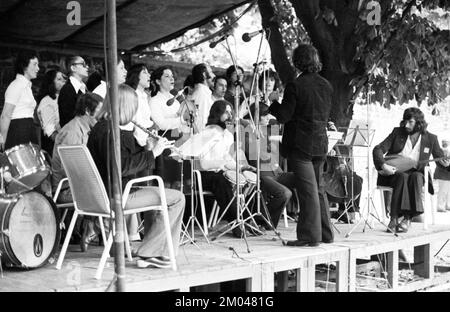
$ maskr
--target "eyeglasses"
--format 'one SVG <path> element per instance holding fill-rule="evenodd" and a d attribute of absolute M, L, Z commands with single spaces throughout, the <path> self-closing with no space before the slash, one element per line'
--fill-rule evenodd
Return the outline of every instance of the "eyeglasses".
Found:
<path fill-rule="evenodd" d="M 74 63 L 71 65 L 82 65 L 83 67 L 87 67 L 89 66 L 85 63 L 87 62 L 82 62 L 80 63 Z"/>

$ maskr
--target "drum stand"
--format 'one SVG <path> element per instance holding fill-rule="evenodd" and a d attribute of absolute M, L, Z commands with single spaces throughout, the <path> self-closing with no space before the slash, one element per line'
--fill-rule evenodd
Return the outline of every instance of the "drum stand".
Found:
<path fill-rule="evenodd" d="M 191 243 L 198 247 L 195 242 L 195 223 L 198 226 L 202 234 L 205 238 L 208 244 L 210 243 L 208 237 L 196 216 L 196 210 L 194 207 L 194 197 L 196 194 L 194 187 L 195 187 L 194 178 L 194 157 L 191 156 L 190 159 L 191 168 L 190 172 L 191 178 L 191 214 L 186 224 L 182 223 L 181 246 L 187 243 Z M 190 134 L 191 138 L 194 135 L 193 130 L 193 126 L 195 121 L 194 116 L 194 112 L 190 111 L 188 106 L 187 106 L 190 116 Z M 183 194 L 183 162 L 182 160 L 181 173 L 181 191 Z M 191 233 L 189 233 L 189 228 L 190 226 Z M 200 196 L 204 196 L 201 193 Z M 186 238 L 186 240 L 183 239 Z"/>

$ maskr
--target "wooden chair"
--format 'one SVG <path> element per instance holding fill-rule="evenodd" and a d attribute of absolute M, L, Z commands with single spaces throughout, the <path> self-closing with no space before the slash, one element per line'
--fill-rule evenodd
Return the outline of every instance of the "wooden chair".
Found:
<path fill-rule="evenodd" d="M 82 215 L 98 217 L 102 232 L 104 235 L 103 218 L 114 218 L 114 212 L 110 210 L 110 202 L 103 182 L 90 153 L 86 146 L 80 145 L 73 146 L 62 146 L 58 147 L 58 152 L 69 182 L 74 202 L 74 212 L 63 246 L 57 262 L 56 268 L 60 270 L 66 253 L 70 238 L 78 216 Z M 163 180 L 158 176 L 148 176 L 131 180 L 126 184 L 122 198 L 122 206 L 124 215 L 130 215 L 146 211 L 155 210 L 160 210 L 163 215 L 167 241 L 172 269 L 177 270 L 170 225 Z M 159 188 L 161 203 L 159 206 L 148 206 L 130 209 L 124 209 L 126 205 L 131 189 L 134 184 L 152 180 L 156 180 Z M 113 230 L 109 232 L 98 268 L 95 277 L 96 279 L 100 279 L 113 242 Z M 124 224 L 125 232 L 126 252 L 130 261 L 132 261 L 131 250 L 126 225 Z"/>

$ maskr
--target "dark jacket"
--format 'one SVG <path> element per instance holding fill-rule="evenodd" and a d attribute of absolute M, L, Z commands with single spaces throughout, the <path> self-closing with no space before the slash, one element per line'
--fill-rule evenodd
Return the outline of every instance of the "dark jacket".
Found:
<path fill-rule="evenodd" d="M 71 120 L 75 117 L 75 105 L 79 96 L 83 94 L 80 90 L 76 94 L 75 89 L 69 79 L 62 88 L 59 95 L 58 100 L 58 107 L 59 111 L 60 123 L 61 128 Z"/>
<path fill-rule="evenodd" d="M 269 109 L 270 113 L 276 117 L 279 122 L 285 124 L 281 148 L 281 152 L 283 156 L 292 155 L 309 158 L 316 156 L 325 156 L 327 152 L 328 140 L 326 130 L 332 103 L 333 88 L 327 80 L 316 73 L 306 73 L 301 75 L 293 82 L 289 82 L 286 86 L 282 103 L 274 102 Z"/>
<path fill-rule="evenodd" d="M 386 139 L 373 148 L 373 158 L 374 164 L 377 170 L 381 170 L 382 165 L 385 163 L 384 157 L 386 156 L 399 154 L 403 149 L 408 138 L 408 133 L 404 127 L 396 127 Z M 429 159 L 431 155 L 435 158 L 443 157 L 444 153 L 440 146 L 436 135 L 435 135 L 427 131 L 421 135 L 419 163 L 417 170 L 422 172 L 424 172 L 424 168 L 427 164 L 423 162 Z M 377 183 L 380 185 L 385 185 L 386 177 L 379 175 Z M 429 175 L 429 189 L 430 193 L 433 193 L 432 181 L 432 177 Z M 443 167 L 438 162 L 437 167 Z"/>
<path fill-rule="evenodd" d="M 143 171 L 145 169 L 153 169 L 155 162 L 154 156 L 152 151 L 148 151 L 139 145 L 134 138 L 133 131 L 120 130 L 122 178 L 122 188 L 124 189 L 127 182 L 131 179 L 135 178 L 136 173 Z M 95 125 L 90 134 L 87 146 L 95 162 L 107 190 L 109 192 L 109 188 L 108 169 L 107 164 L 111 156 L 108 157 L 108 150 L 109 146 L 112 146 L 112 135 L 109 135 L 110 131 L 109 128 L 108 121 L 102 120 Z M 111 143 L 108 145 L 108 138 Z"/>

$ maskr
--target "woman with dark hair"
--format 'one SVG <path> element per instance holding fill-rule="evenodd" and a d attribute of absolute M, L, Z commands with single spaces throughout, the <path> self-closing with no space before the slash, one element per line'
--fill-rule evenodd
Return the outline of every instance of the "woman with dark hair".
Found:
<path fill-rule="evenodd" d="M 277 93 L 272 93 L 268 99 L 273 102 L 269 109 L 270 113 L 275 116 L 280 123 L 285 124 L 281 148 L 282 155 L 288 159 L 289 168 L 295 174 L 296 187 L 301 207 L 297 227 L 297 240 L 288 242 L 288 246 L 317 246 L 320 242 L 329 243 L 333 242 L 334 237 L 331 225 L 327 198 L 324 191 L 323 178 L 323 170 L 328 144 L 328 140 L 326 130 L 332 103 L 333 90 L 331 84 L 317 73 L 321 70 L 321 63 L 316 49 L 312 45 L 301 44 L 293 52 L 293 64 L 302 72 L 295 80 L 287 83 L 284 93 L 282 104 L 279 104 Z"/>
<path fill-rule="evenodd" d="M 152 114 L 152 119 L 160 130 L 159 134 L 171 140 L 179 140 L 183 135 L 183 129 L 188 135 L 189 131 L 181 113 L 182 106 L 178 100 L 170 93 L 174 88 L 175 81 L 172 70 L 170 66 L 160 66 L 151 74 L 151 82 L 154 88 L 152 92 L 152 96 L 149 103 Z M 170 157 L 170 151 L 166 150 L 156 161 L 156 174 L 162 177 L 167 186 L 176 189 L 181 187 L 181 164 L 177 161 Z M 178 141 L 177 146 L 182 142 Z"/>
<path fill-rule="evenodd" d="M 17 145 L 31 142 L 35 144 L 39 144 L 33 118 L 36 105 L 36 101 L 31 88 L 32 85 L 31 80 L 36 79 L 39 69 L 39 61 L 35 52 L 22 52 L 17 56 L 15 66 L 16 78 L 10 84 L 6 90 L 5 95 L 5 102 L 0 119 L 0 149 L 8 149 Z"/>
<path fill-rule="evenodd" d="M 424 209 L 421 196 L 424 182 L 424 169 L 426 165 L 425 161 L 429 159 L 431 155 L 435 158 L 445 157 L 445 155 L 438 142 L 437 136 L 427 131 L 427 124 L 424 118 L 424 114 L 417 108 L 413 107 L 405 110 L 399 127 L 394 128 L 391 134 L 382 142 L 373 149 L 373 158 L 376 169 L 380 172 L 377 182 L 378 185 L 393 187 L 391 203 L 390 220 L 388 232 L 394 231 L 401 232 L 407 232 L 412 218 L 423 213 Z M 414 163 L 414 167 L 404 172 L 398 171 L 396 167 L 386 163 L 385 156 L 398 155 Z M 435 164 L 439 167 L 449 167 L 450 160 L 440 160 Z M 431 175 L 429 178 L 428 190 L 432 195 L 434 192 Z M 398 219 L 404 216 L 400 223 Z"/>
<path fill-rule="evenodd" d="M 150 86 L 150 74 L 148 71 L 147 66 L 143 63 L 138 63 L 131 66 L 128 71 L 125 83 L 131 87 L 135 90 L 138 96 L 138 110 L 133 121 L 145 128 L 151 128 L 154 124 L 151 118 L 151 112 L 149 104 L 150 94 L 146 91 Z M 141 146 L 146 146 L 147 142 L 148 134 L 139 128 L 134 126 L 134 134 L 137 141 Z"/>
<path fill-rule="evenodd" d="M 242 67 L 241 66 L 237 66 L 237 72 L 235 67 L 236 66 L 232 65 L 227 68 L 226 72 L 227 82 L 227 90 L 224 97 L 228 102 L 233 103 L 234 103 L 234 99 L 236 90 L 236 83 L 239 79 L 240 83 L 243 83 L 244 77 L 244 71 Z M 240 96 L 240 103 L 244 102 L 245 97 L 241 91 Z"/>
<path fill-rule="evenodd" d="M 58 104 L 57 100 L 60 92 L 66 81 L 64 74 L 60 70 L 54 69 L 46 72 L 39 91 L 38 100 L 39 104 L 37 110 L 37 115 L 39 119 L 42 130 L 41 133 L 41 147 L 51 155 L 53 150 L 54 141 L 57 134 L 60 129 Z"/>

